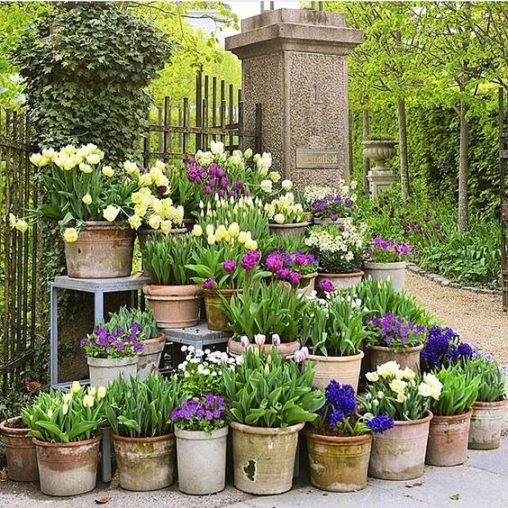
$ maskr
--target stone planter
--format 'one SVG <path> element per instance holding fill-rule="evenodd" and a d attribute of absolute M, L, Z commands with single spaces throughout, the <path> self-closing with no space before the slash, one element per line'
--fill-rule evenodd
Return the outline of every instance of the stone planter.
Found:
<path fill-rule="evenodd" d="M 403 290 L 405 287 L 405 274 L 406 262 L 380 263 L 365 261 L 364 266 L 366 276 L 370 277 L 374 280 L 386 280 L 390 279 L 392 286 L 395 290 Z"/>
<path fill-rule="evenodd" d="M 87 362 L 89 367 L 90 379 L 90 385 L 98 387 L 101 386 L 107 387 L 109 383 L 118 379 L 122 375 L 125 381 L 129 382 L 131 377 L 137 375 L 137 370 L 138 356 L 131 356 L 133 357 L 113 358 L 103 358 L 87 357 Z"/>
<path fill-rule="evenodd" d="M 208 328 L 211 330 L 220 331 L 229 331 L 230 329 L 228 322 L 228 317 L 225 312 L 222 297 L 229 301 L 234 294 L 243 291 L 240 289 L 203 289 L 203 291 Z"/>
<path fill-rule="evenodd" d="M 361 350 L 358 354 L 349 356 L 335 356 L 309 355 L 308 360 L 316 362 L 314 378 L 313 384 L 319 388 L 325 388 L 331 380 L 335 380 L 342 384 L 348 384 L 352 386 L 357 393 L 362 359 L 365 353 Z"/>
<path fill-rule="evenodd" d="M 299 350 L 301 346 L 299 341 L 292 341 L 287 343 L 283 343 L 277 348 L 277 352 L 283 356 L 292 357 L 295 352 Z M 227 349 L 229 354 L 233 356 L 240 356 L 243 354 L 244 350 L 240 342 L 231 337 L 228 341 Z M 261 346 L 259 346 L 254 343 L 250 347 L 254 347 L 269 353 L 274 346 L 271 344 L 264 344 Z"/>
<path fill-rule="evenodd" d="M 103 221 L 89 221 L 84 223 L 75 242 L 69 243 L 65 241 L 65 253 L 68 277 L 77 278 L 104 278 L 125 277 L 130 275 L 132 270 L 132 262 L 135 233 L 127 224 Z"/>
<path fill-rule="evenodd" d="M 72 496 L 88 492 L 94 489 L 96 485 L 97 468 L 99 453 L 100 436 L 88 440 L 66 443 L 52 443 L 40 441 L 34 438 L 33 443 L 35 444 L 40 480 L 40 488 L 43 493 L 52 496 Z"/>
<path fill-rule="evenodd" d="M 270 233 L 274 235 L 295 237 L 298 238 L 302 238 L 305 234 L 306 227 L 311 223 L 308 222 L 300 222 L 302 223 L 287 224 L 283 224 L 269 223 L 269 229 Z"/>
<path fill-rule="evenodd" d="M 426 463 L 430 465 L 439 466 L 455 466 L 465 463 L 467 459 L 468 437 L 472 413 L 472 409 L 467 412 L 462 414 L 450 416 L 433 416 L 430 425 L 429 437 L 426 456 Z"/>
<path fill-rule="evenodd" d="M 213 494 L 224 490 L 226 477 L 226 456 L 228 428 L 227 426 L 209 433 L 198 431 L 187 431 L 176 428 L 175 432 L 177 448 L 178 482 L 179 490 L 184 493 L 195 495 L 204 495 Z"/>
<path fill-rule="evenodd" d="M 118 466 L 120 485 L 123 489 L 134 491 L 150 491 L 165 488 L 171 485 L 174 481 L 175 459 L 175 443 L 174 434 L 169 434 L 162 436 L 141 438 L 125 437 L 113 433 L 113 444 Z"/>
<path fill-rule="evenodd" d="M 374 161 L 375 165 L 372 169 L 373 171 L 388 172 L 392 173 L 386 165 L 386 159 L 392 158 L 395 154 L 395 146 L 398 142 L 391 140 L 368 140 L 362 142 L 364 156 Z"/>
<path fill-rule="evenodd" d="M 419 370 L 420 360 L 420 353 L 424 346 L 422 344 L 417 346 L 411 347 L 404 350 L 395 350 L 389 347 L 374 345 L 367 345 L 366 347 L 368 350 L 370 362 L 370 370 L 375 371 L 379 365 L 383 365 L 389 361 L 396 361 L 402 369 L 407 367 L 414 371 Z"/>
<path fill-rule="evenodd" d="M 324 280 L 328 280 L 332 282 L 337 289 L 348 288 L 355 286 L 361 283 L 364 274 L 363 270 L 358 272 L 346 273 L 328 273 L 320 272 L 317 277 L 316 284 L 319 289 L 320 287 L 320 281 Z"/>
<path fill-rule="evenodd" d="M 300 283 L 297 289 L 297 293 L 302 297 L 306 297 L 310 296 L 315 289 L 315 282 L 318 274 L 316 273 L 307 274 L 302 276 Z"/>
<path fill-rule="evenodd" d="M 137 375 L 141 380 L 145 380 L 148 375 L 153 371 L 158 371 L 158 368 L 165 345 L 166 341 L 166 336 L 163 334 L 158 335 L 160 336 L 143 341 L 143 350 L 139 355 L 137 361 Z"/>
<path fill-rule="evenodd" d="M 354 492 L 364 489 L 367 485 L 367 476 L 372 443 L 372 437 L 370 433 L 352 437 L 341 437 L 320 435 L 309 432 L 307 436 L 307 445 L 310 469 L 310 477 L 312 485 L 321 490 L 336 492 Z"/>
<path fill-rule="evenodd" d="M 473 406 L 473 411 L 470 428 L 468 442 L 468 448 L 473 449 L 487 450 L 499 448 L 500 444 L 501 433 L 508 407 L 508 399 L 492 402 L 483 402 L 477 401 Z"/>
<path fill-rule="evenodd" d="M 295 459 L 298 440 L 298 432 L 304 427 L 304 423 L 298 424 L 283 428 L 272 428 L 256 427 L 232 422 L 230 425 L 233 430 L 233 440 L 234 484 L 237 489 L 250 494 L 261 495 L 279 494 L 290 490 L 292 486 Z"/>
<path fill-rule="evenodd" d="M 200 301 L 201 297 L 202 289 L 201 285 L 196 284 L 178 285 L 164 285 L 148 284 L 143 287 L 143 291 L 145 298 L 149 303 L 155 319 L 159 328 L 184 328 L 196 325 L 199 320 Z"/>
<path fill-rule="evenodd" d="M 374 437 L 369 467 L 369 476 L 380 479 L 391 480 L 409 480 L 418 478 L 423 475 L 426 450 L 432 413 L 428 412 L 427 416 L 421 419 L 412 421 L 395 421 L 394 427 Z"/>
<path fill-rule="evenodd" d="M 6 420 L 0 423 L 0 432 L 2 442 L 5 448 L 5 452 L 9 479 L 14 481 L 27 482 L 38 481 L 39 477 L 35 445 L 33 444 L 32 437 L 28 436 L 30 429 L 25 427 L 20 416 Z"/>
<path fill-rule="evenodd" d="M 321 226 L 329 224 L 344 224 L 350 220 L 352 220 L 349 218 L 340 217 L 333 221 L 332 219 L 328 218 L 318 218 L 314 217 L 313 220 L 314 225 Z"/>

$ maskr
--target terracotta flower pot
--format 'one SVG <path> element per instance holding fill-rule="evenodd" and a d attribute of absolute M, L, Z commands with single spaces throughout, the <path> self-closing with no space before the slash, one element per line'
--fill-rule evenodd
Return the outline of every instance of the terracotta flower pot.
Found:
<path fill-rule="evenodd" d="M 179 285 L 162 285 L 148 284 L 143 287 L 143 292 L 149 304 L 159 328 L 184 328 L 196 325 L 199 320 L 199 316 L 200 302 L 202 290 L 201 286 L 197 284 Z"/>
<path fill-rule="evenodd" d="M 75 242 L 69 243 L 65 241 L 65 253 L 68 277 L 77 278 L 104 278 L 125 277 L 130 275 L 132 270 L 132 262 L 135 233 L 127 224 L 103 221 L 89 221 L 84 223 Z"/>
<path fill-rule="evenodd" d="M 289 357 L 293 356 L 295 352 L 299 350 L 301 346 L 299 341 L 292 341 L 287 343 L 281 343 L 277 348 L 277 352 L 282 355 Z M 242 346 L 240 342 L 232 337 L 228 340 L 227 350 L 229 354 L 233 356 L 241 356 L 245 350 Z M 251 344 L 251 347 L 255 347 L 268 353 L 271 351 L 274 346 L 271 344 L 266 344 L 259 346 L 255 344 Z"/>
<path fill-rule="evenodd" d="M 374 438 L 369 466 L 369 476 L 380 479 L 391 480 L 409 480 L 418 478 L 423 475 L 426 450 L 429 432 L 430 422 L 433 416 L 429 410 L 427 417 L 412 421 L 394 421 L 394 427 L 381 434 L 376 434 Z"/>
<path fill-rule="evenodd" d="M 140 379 L 143 380 L 153 371 L 157 371 L 166 342 L 166 338 L 165 334 L 161 334 L 156 337 L 149 339 L 143 341 L 143 351 L 138 355 L 137 364 L 137 374 Z"/>
<path fill-rule="evenodd" d="M 234 486 L 244 492 L 257 495 L 267 495 L 278 494 L 289 491 L 292 486 L 295 459 L 298 440 L 298 432 L 303 428 L 304 423 L 298 424 L 283 428 L 272 428 L 256 427 L 232 422 L 230 425 L 233 431 Z"/>
<path fill-rule="evenodd" d="M 501 433 L 508 408 L 508 399 L 492 402 L 483 402 L 477 401 L 473 406 L 473 411 L 469 434 L 468 445 L 470 449 L 478 449 L 482 450 L 495 449 L 500 446 Z"/>
<path fill-rule="evenodd" d="M 125 437 L 113 433 L 113 443 L 119 471 L 120 485 L 123 489 L 134 491 L 148 491 L 161 489 L 169 486 L 174 482 L 175 459 L 175 443 L 174 434 L 169 434 L 162 436 L 141 438 Z"/>
<path fill-rule="evenodd" d="M 347 356 L 335 356 L 309 355 L 307 359 L 316 362 L 315 369 L 314 380 L 313 385 L 319 388 L 325 388 L 331 380 L 335 380 L 342 384 L 350 384 L 357 392 L 361 367 L 361 363 L 365 353 L 361 350 L 358 354 Z"/>
<path fill-rule="evenodd" d="M 39 477 L 35 445 L 33 444 L 32 437 L 28 436 L 30 429 L 25 427 L 20 416 L 6 420 L 0 423 L 0 432 L 5 451 L 9 479 L 15 481 L 27 482 L 38 481 Z"/>
<path fill-rule="evenodd" d="M 226 477 L 226 460 L 228 425 L 210 433 L 199 431 L 187 431 L 176 428 L 175 433 L 177 444 L 178 484 L 179 490 L 187 494 L 200 495 L 213 494 L 224 490 Z"/>
<path fill-rule="evenodd" d="M 320 285 L 321 280 L 328 280 L 332 282 L 337 289 L 353 287 L 361 283 L 364 274 L 363 270 L 358 272 L 346 273 L 328 273 L 320 272 L 317 277 L 316 284 L 319 289 Z"/>
<path fill-rule="evenodd" d="M 390 279 L 392 286 L 395 290 L 401 290 L 405 288 L 405 274 L 406 262 L 376 263 L 377 262 L 364 261 L 365 276 L 370 277 L 374 280 L 386 280 Z"/>
<path fill-rule="evenodd" d="M 302 238 L 305 234 L 306 227 L 311 223 L 308 222 L 303 222 L 299 223 L 287 224 L 283 224 L 269 223 L 269 229 L 270 233 L 274 235 L 295 237 L 296 238 Z"/>
<path fill-rule="evenodd" d="M 439 466 L 454 466 L 462 464 L 467 460 L 468 437 L 472 413 L 472 409 L 467 412 L 462 414 L 450 416 L 440 416 L 434 415 L 430 423 L 429 437 L 426 456 L 426 463 L 430 465 Z"/>
<path fill-rule="evenodd" d="M 312 222 L 316 225 L 320 226 L 330 224 L 344 224 L 350 219 L 342 217 L 338 217 L 334 222 L 330 217 L 324 218 L 318 218 L 314 217 Z"/>
<path fill-rule="evenodd" d="M 302 276 L 300 283 L 297 289 L 297 293 L 302 297 L 306 297 L 310 296 L 315 289 L 315 284 L 316 278 L 318 274 L 316 273 L 307 274 Z"/>
<path fill-rule="evenodd" d="M 229 331 L 230 329 L 228 322 L 228 317 L 225 312 L 221 296 L 229 301 L 234 294 L 243 291 L 240 289 L 203 289 L 207 322 L 209 330 L 222 331 Z"/>
<path fill-rule="evenodd" d="M 341 437 L 321 435 L 307 432 L 307 445 L 310 469 L 310 477 L 312 485 L 322 490 L 337 492 L 354 492 L 364 489 L 367 485 L 368 469 L 372 443 L 372 437 L 370 433 L 351 437 Z"/>
<path fill-rule="evenodd" d="M 418 369 L 420 364 L 420 353 L 423 348 L 423 344 L 398 351 L 386 346 L 371 345 L 367 345 L 370 361 L 370 370 L 375 371 L 379 365 L 383 365 L 389 361 L 396 361 L 400 366 L 402 370 L 407 367 L 414 371 Z"/>
<path fill-rule="evenodd" d="M 40 480 L 40 488 L 43 493 L 52 496 L 72 496 L 88 492 L 94 489 L 96 485 L 97 467 L 99 455 L 100 436 L 87 440 L 67 443 L 53 443 L 40 441 L 34 438 L 33 443 L 35 443 Z"/>
<path fill-rule="evenodd" d="M 107 387 L 109 383 L 119 379 L 121 375 L 127 381 L 129 381 L 131 377 L 135 377 L 137 374 L 137 368 L 138 356 L 131 356 L 133 357 L 113 358 L 103 358 L 87 357 L 87 361 L 89 368 L 90 385 L 97 387 L 102 386 Z"/>

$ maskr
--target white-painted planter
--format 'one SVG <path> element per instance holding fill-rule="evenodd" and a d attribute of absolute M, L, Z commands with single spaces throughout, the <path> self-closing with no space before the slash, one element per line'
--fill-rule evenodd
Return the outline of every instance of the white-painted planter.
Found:
<path fill-rule="evenodd" d="M 121 374 L 125 380 L 129 381 L 131 376 L 136 376 L 137 372 L 138 356 L 131 356 L 133 357 L 115 358 L 103 358 L 87 357 L 87 362 L 89 367 L 90 379 L 90 386 L 102 386 L 107 387 L 109 383 L 118 379 L 119 379 Z"/>
<path fill-rule="evenodd" d="M 329 273 L 319 272 L 316 281 L 317 289 L 321 280 L 328 280 L 332 282 L 337 289 L 345 289 L 356 286 L 360 284 L 364 275 L 364 271 L 345 273 Z"/>
<path fill-rule="evenodd" d="M 365 276 L 370 277 L 374 280 L 390 280 L 393 288 L 396 290 L 401 290 L 405 289 L 405 274 L 406 262 L 376 263 L 377 262 L 364 261 Z"/>
<path fill-rule="evenodd" d="M 195 495 L 204 495 L 213 494 L 224 490 L 226 473 L 226 456 L 228 428 L 227 426 L 209 433 L 198 431 L 188 431 L 175 428 L 177 450 L 178 480 L 179 490 L 184 493 Z"/>

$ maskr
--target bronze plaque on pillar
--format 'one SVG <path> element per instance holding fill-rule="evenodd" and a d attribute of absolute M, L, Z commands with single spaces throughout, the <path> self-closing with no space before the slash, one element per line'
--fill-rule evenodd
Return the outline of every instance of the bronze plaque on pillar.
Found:
<path fill-rule="evenodd" d="M 332 169 L 339 168 L 339 152 L 335 149 L 319 149 L 297 148 L 296 151 L 296 168 L 313 169 Z"/>

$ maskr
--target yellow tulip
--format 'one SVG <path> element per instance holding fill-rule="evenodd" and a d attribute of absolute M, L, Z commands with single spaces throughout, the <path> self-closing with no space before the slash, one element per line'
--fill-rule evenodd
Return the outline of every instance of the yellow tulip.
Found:
<path fill-rule="evenodd" d="M 92 203 L 92 199 L 91 195 L 87 193 L 84 197 L 83 195 L 82 202 L 86 205 L 90 205 Z"/>
<path fill-rule="evenodd" d="M 27 231 L 28 227 L 28 223 L 24 220 L 22 219 L 18 219 L 16 223 L 15 228 L 19 231 L 23 233 Z"/>
<path fill-rule="evenodd" d="M 142 220 L 140 216 L 135 214 L 128 218 L 128 221 L 131 228 L 136 230 L 141 226 L 142 222 Z"/>
<path fill-rule="evenodd" d="M 228 231 L 229 235 L 234 238 L 235 238 L 239 235 L 240 231 L 240 229 L 238 223 L 234 222 L 229 226 Z"/>
<path fill-rule="evenodd" d="M 197 224 L 195 224 L 192 231 L 193 235 L 197 237 L 201 237 L 203 235 L 203 231 L 201 226 Z"/>
<path fill-rule="evenodd" d="M 72 227 L 70 228 L 66 228 L 65 232 L 64 233 L 64 239 L 67 243 L 71 243 L 75 242 L 78 238 L 78 233 L 76 229 Z"/>
<path fill-rule="evenodd" d="M 81 390 L 81 386 L 79 382 L 80 381 L 73 381 L 72 385 L 71 386 L 71 393 L 76 393 L 80 391 Z"/>
<path fill-rule="evenodd" d="M 114 170 L 109 166 L 104 166 L 102 169 L 102 173 L 107 177 L 112 177 L 114 174 Z"/>

